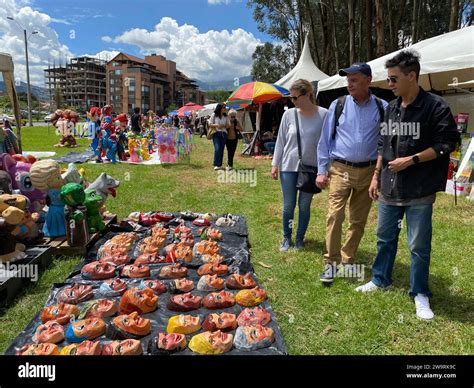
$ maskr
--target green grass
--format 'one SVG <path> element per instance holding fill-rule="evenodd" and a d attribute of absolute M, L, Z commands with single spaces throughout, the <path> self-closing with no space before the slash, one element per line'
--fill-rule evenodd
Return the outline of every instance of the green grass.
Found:
<path fill-rule="evenodd" d="M 456 207 L 452 196 L 439 194 L 435 205 L 430 283 L 433 294 L 432 306 L 436 315 L 435 320 L 428 323 L 417 320 L 414 313 L 414 305 L 408 294 L 410 261 L 405 234 L 402 230 L 397 259 L 394 270 L 394 287 L 392 291 L 363 295 L 352 291 L 360 283 L 339 278 L 331 288 L 321 287 L 318 277 L 323 267 L 322 261 L 327 207 L 327 192 L 319 193 L 313 200 L 307 247 L 299 252 L 279 253 L 278 248 L 281 235 L 281 212 L 282 202 L 279 182 L 271 181 L 269 161 L 237 157 L 236 167 L 257 169 L 257 186 L 252 188 L 247 184 L 219 184 L 212 168 L 212 144 L 203 138 L 197 140 L 190 164 L 168 166 L 98 165 L 84 164 L 89 181 L 93 179 L 103 170 L 122 181 L 117 198 L 108 200 L 107 209 L 123 217 L 136 210 L 157 210 L 170 211 L 191 210 L 201 212 L 228 212 L 242 214 L 247 217 L 250 235 L 252 261 L 258 276 L 266 288 L 291 354 L 473 354 L 474 318 L 472 259 L 474 255 L 474 204 L 461 199 Z M 31 287 L 0 315 L 0 351 L 4 351 L 8 345 L 43 305 L 48 295 L 52 282 L 61 282 L 78 262 L 76 258 L 58 260 L 41 277 L 37 284 Z M 374 204 L 358 254 L 357 262 L 366 264 L 366 280 L 370 275 L 370 267 L 376 252 L 376 207 Z M 48 136 L 46 127 L 25 128 L 23 138 L 25 150 L 50 151 L 57 140 L 52 130 Z M 61 155 L 70 151 L 62 149 L 54 149 Z M 272 266 L 266 268 L 258 262 Z"/>

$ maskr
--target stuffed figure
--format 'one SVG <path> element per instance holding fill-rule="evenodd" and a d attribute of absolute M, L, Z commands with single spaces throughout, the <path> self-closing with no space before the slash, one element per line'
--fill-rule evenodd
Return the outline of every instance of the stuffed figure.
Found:
<path fill-rule="evenodd" d="M 80 246 L 84 246 L 87 244 L 89 237 L 87 219 L 87 211 L 84 205 L 85 197 L 84 187 L 78 183 L 68 183 L 61 187 L 60 197 L 65 204 L 66 235 L 69 246 L 73 247 Z"/>
<path fill-rule="evenodd" d="M 24 217 L 24 212 L 16 206 L 20 202 L 25 201 L 25 197 L 19 198 L 14 195 L 2 194 L 0 197 L 0 262 L 5 262 L 18 260 L 25 257 L 25 247 L 23 244 L 17 243 L 16 239 L 12 234 L 15 227 L 21 223 Z M 20 206 L 27 206 L 24 203 Z"/>
<path fill-rule="evenodd" d="M 126 113 L 122 113 L 115 117 L 115 130 L 117 137 L 117 153 L 120 161 L 126 161 L 126 156 L 125 151 L 127 144 L 127 135 L 126 137 L 128 119 Z"/>
<path fill-rule="evenodd" d="M 56 161 L 49 159 L 41 160 L 33 164 L 30 170 L 31 181 L 34 187 L 42 191 L 47 193 L 50 203 L 43 228 L 43 232 L 46 237 L 54 238 L 66 235 L 65 217 L 64 210 L 64 204 L 61 199 L 60 194 L 60 190 L 64 183 L 61 173 L 60 165 Z"/>
<path fill-rule="evenodd" d="M 75 126 L 78 121 L 78 117 L 77 113 L 68 109 L 63 111 L 59 110 L 56 110 L 51 119 L 52 124 L 57 128 L 57 134 L 60 135 L 60 141 L 54 147 L 62 147 L 66 146 L 71 147 L 79 147 L 74 136 L 75 130 Z"/>
<path fill-rule="evenodd" d="M 103 148 L 106 152 L 106 158 L 112 162 L 112 163 L 116 163 L 117 137 L 115 132 L 115 128 L 113 124 L 111 115 L 112 111 L 112 107 L 109 105 L 103 106 L 102 113 L 101 127 L 102 133 L 102 144 Z"/>
<path fill-rule="evenodd" d="M 97 158 L 98 154 L 98 150 L 101 133 L 100 125 L 98 124 L 98 120 L 101 112 L 99 107 L 91 107 L 90 111 L 87 114 L 87 136 L 91 141 L 91 147 Z"/>

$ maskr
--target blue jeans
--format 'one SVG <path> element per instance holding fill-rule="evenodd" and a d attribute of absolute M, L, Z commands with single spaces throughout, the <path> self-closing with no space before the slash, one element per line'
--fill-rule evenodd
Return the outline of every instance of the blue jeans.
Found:
<path fill-rule="evenodd" d="M 397 251 L 400 228 L 404 215 L 406 215 L 407 236 L 408 244 L 411 254 L 410 283 L 410 295 L 424 294 L 431 298 L 432 294 L 429 289 L 428 283 L 432 233 L 432 204 L 425 205 L 405 206 L 394 206 L 379 203 L 377 234 L 377 255 L 372 268 L 372 279 L 373 283 L 382 288 L 389 286 L 392 282 L 392 272 Z"/>
<path fill-rule="evenodd" d="M 213 165 L 217 167 L 221 167 L 223 162 L 223 156 L 226 142 L 227 138 L 227 133 L 219 131 L 212 136 L 212 138 L 214 146 L 214 160 Z"/>
<path fill-rule="evenodd" d="M 296 205 L 297 194 L 298 190 L 296 189 L 297 177 L 297 172 L 280 172 L 280 177 L 283 195 L 283 211 L 282 215 L 283 223 L 283 237 L 291 239 L 292 234 L 294 213 Z M 310 208 L 313 195 L 312 193 L 299 192 L 298 205 L 299 210 L 298 217 L 298 225 L 296 235 L 296 240 L 303 240 L 310 220 Z"/>
<path fill-rule="evenodd" d="M 269 154 L 272 155 L 273 155 L 276 144 L 276 142 L 275 142 L 271 141 L 273 142 L 268 142 L 264 143 L 264 147 Z"/>

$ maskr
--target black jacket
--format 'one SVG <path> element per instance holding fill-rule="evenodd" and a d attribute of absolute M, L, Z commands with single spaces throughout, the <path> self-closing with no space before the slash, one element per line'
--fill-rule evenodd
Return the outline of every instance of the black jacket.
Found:
<path fill-rule="evenodd" d="M 456 144 L 459 140 L 460 135 L 449 107 L 445 100 L 435 94 L 429 93 L 420 88 L 420 92 L 414 101 L 406 107 L 403 117 L 400 107 L 401 103 L 401 97 L 390 102 L 386 109 L 384 119 L 385 127 L 381 127 L 381 135 L 379 139 L 379 155 L 383 155 L 383 164 L 381 173 L 380 190 L 385 197 L 398 200 L 419 198 L 445 190 L 450 153 L 455 149 Z M 388 162 L 400 157 L 411 156 L 431 147 L 436 151 L 438 157 L 434 160 L 413 165 L 397 173 L 392 173 L 388 168 Z M 415 132 L 407 133 L 402 130 L 395 134 L 385 131 L 386 128 L 396 128 L 392 123 L 408 123 L 411 128 L 418 128 L 419 136 Z"/>

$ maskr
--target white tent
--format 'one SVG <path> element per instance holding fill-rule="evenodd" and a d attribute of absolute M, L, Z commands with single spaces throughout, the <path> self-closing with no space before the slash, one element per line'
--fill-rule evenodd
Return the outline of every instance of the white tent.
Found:
<path fill-rule="evenodd" d="M 308 40 L 308 36 L 306 35 L 304 46 L 300 57 L 298 62 L 295 66 L 290 72 L 275 83 L 287 89 L 289 89 L 294 82 L 299 79 L 303 79 L 307 80 L 311 82 L 318 81 L 328 78 L 329 76 L 323 72 L 314 64 L 309 48 Z"/>
<path fill-rule="evenodd" d="M 421 41 L 407 48 L 415 50 L 421 55 L 420 85 L 426 90 L 434 89 L 440 91 L 456 90 L 462 84 L 474 80 L 474 26 L 470 26 L 448 33 Z M 386 60 L 392 57 L 402 49 L 368 62 L 371 67 L 373 76 L 372 86 L 382 88 L 389 88 L 386 81 L 387 75 L 387 71 L 385 67 Z M 342 77 L 337 74 L 318 83 L 318 92 L 345 87 L 347 86 L 346 77 Z"/>
<path fill-rule="evenodd" d="M 18 143 L 21 151 L 21 121 L 20 106 L 18 100 L 17 93 L 15 88 L 14 77 L 14 66 L 13 61 L 11 55 L 4 53 L 0 53 L 0 72 L 2 73 L 7 93 L 9 97 L 11 102 L 16 123 Z"/>

